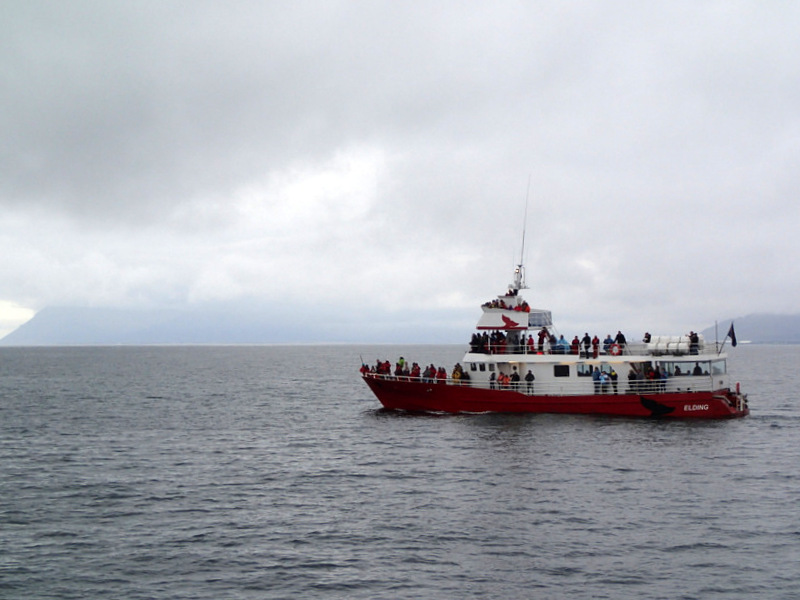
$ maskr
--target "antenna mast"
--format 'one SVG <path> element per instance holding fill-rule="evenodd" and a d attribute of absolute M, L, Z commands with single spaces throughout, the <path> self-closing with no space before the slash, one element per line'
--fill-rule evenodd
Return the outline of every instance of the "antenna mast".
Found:
<path fill-rule="evenodd" d="M 526 197 L 521 249 L 520 260 L 515 269 L 513 286 L 515 290 L 523 289 L 527 288 L 524 276 L 524 257 L 528 207 L 531 179 L 531 175 L 529 175 Z"/>

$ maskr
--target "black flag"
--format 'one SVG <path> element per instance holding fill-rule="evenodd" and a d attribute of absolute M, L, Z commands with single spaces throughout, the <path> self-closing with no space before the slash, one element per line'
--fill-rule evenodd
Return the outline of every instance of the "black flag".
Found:
<path fill-rule="evenodd" d="M 730 336 L 732 346 L 736 348 L 737 342 L 733 323 L 732 321 L 727 335 L 729 338 Z"/>

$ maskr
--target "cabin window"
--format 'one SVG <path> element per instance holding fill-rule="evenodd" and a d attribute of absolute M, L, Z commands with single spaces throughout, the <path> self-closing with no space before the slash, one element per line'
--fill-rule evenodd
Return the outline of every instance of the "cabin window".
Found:
<path fill-rule="evenodd" d="M 477 369 L 476 363 L 470 363 L 470 370 L 472 371 L 476 371 Z"/>
<path fill-rule="evenodd" d="M 480 363 L 479 365 L 479 369 L 482 373 L 483 372 L 486 370 L 486 367 L 484 363 Z"/>
<path fill-rule="evenodd" d="M 569 365 L 554 365 L 554 377 L 569 377 L 570 375 Z"/>
<path fill-rule="evenodd" d="M 495 370 L 495 364 L 493 363 L 489 363 L 488 365 L 488 369 L 490 372 L 494 372 Z"/>
<path fill-rule="evenodd" d="M 662 371 L 666 371 L 669 376 L 684 376 L 693 374 L 694 362 L 666 362 L 662 361 L 660 364 Z"/>
<path fill-rule="evenodd" d="M 702 361 L 698 362 L 695 362 L 691 368 L 690 375 L 703 375 L 705 376 L 709 375 L 710 362 L 706 361 Z"/>
<path fill-rule="evenodd" d="M 726 365 L 725 360 L 717 360 L 711 362 L 711 374 L 716 375 L 724 374 L 726 371 Z"/>
<path fill-rule="evenodd" d="M 592 366 L 584 363 L 578 363 L 577 366 L 577 375 L 580 377 L 591 377 L 593 369 Z"/>

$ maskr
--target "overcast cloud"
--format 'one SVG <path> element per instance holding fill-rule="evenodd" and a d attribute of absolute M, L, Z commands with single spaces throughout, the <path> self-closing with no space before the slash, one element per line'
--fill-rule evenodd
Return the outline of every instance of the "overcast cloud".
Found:
<path fill-rule="evenodd" d="M 0 3 L 0 256 L 0 334 L 45 306 L 176 307 L 239 299 L 262 302 L 266 313 L 289 303 L 330 312 L 367 305 L 397 310 L 452 309 L 452 319 L 471 328 L 481 302 L 504 290 L 520 252 L 528 179 L 530 184 L 525 256 L 530 304 L 552 310 L 560 331 L 680 333 L 751 312 L 798 312 L 800 204 L 800 4 L 784 2 L 273 2 L 255 1 L 119 2 L 8 0 Z"/>

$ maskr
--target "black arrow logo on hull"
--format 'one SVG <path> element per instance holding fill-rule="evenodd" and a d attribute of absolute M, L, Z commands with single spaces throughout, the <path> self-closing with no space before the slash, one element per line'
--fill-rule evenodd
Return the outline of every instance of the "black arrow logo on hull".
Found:
<path fill-rule="evenodd" d="M 667 406 L 647 397 L 640 396 L 640 401 L 643 407 L 651 412 L 651 416 L 656 417 L 667 415 L 675 410 L 675 407 Z"/>

